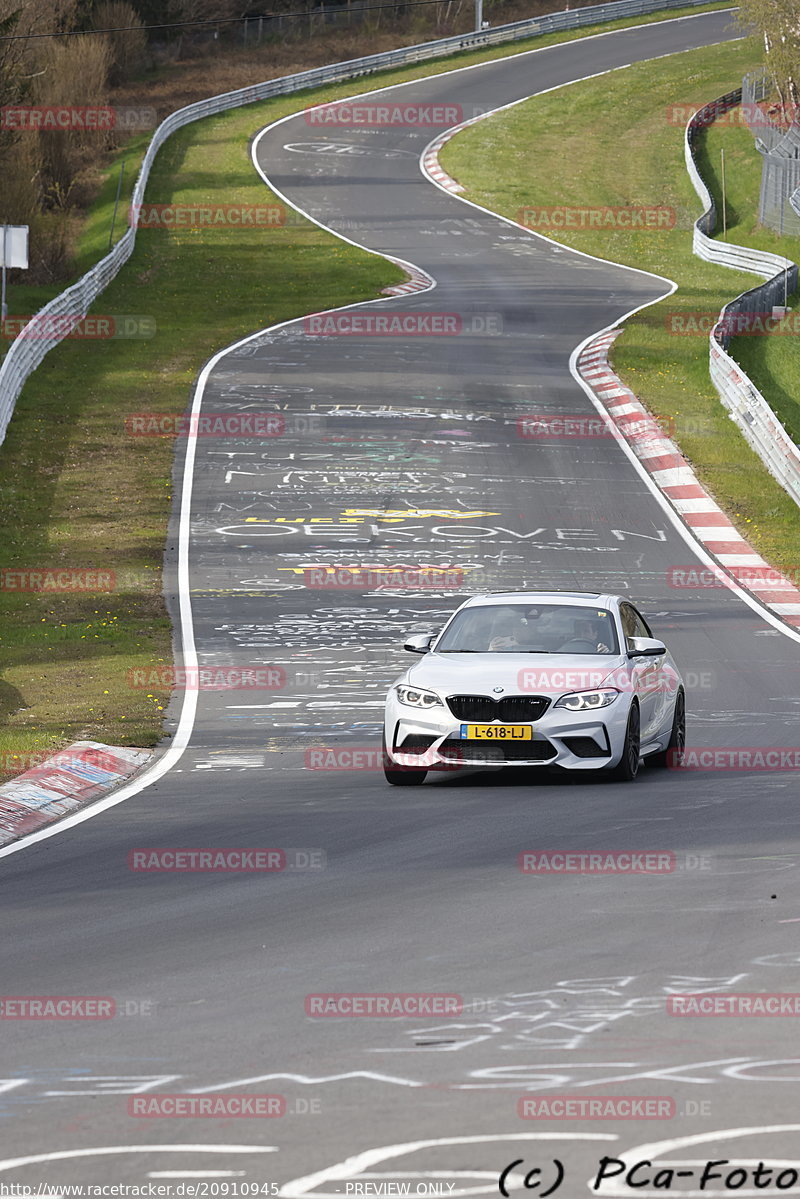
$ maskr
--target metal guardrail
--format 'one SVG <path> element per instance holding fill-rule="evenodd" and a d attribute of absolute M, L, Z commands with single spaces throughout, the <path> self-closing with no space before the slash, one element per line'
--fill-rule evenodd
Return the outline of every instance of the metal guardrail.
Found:
<path fill-rule="evenodd" d="M 709 340 L 709 363 L 710 375 L 724 405 L 747 441 L 773 476 L 800 506 L 800 451 L 764 398 L 743 370 L 727 352 L 737 317 L 743 314 L 771 314 L 774 305 L 783 305 L 787 294 L 796 292 L 798 280 L 798 265 L 781 256 L 711 239 L 716 223 L 716 205 L 696 165 L 694 147 L 696 134 L 718 115 L 737 105 L 741 99 L 740 89 L 719 98 L 702 108 L 690 118 L 685 130 L 685 156 L 688 173 L 705 210 L 695 223 L 693 234 L 693 252 L 707 262 L 760 275 L 768 281 L 743 293 L 722 308 Z"/>
<path fill-rule="evenodd" d="M 193 121 L 268 98 L 353 78 L 394 67 L 431 60 L 466 49 L 497 45 L 551 32 L 574 29 L 601 22 L 677 8 L 703 7 L 709 0 L 614 0 L 606 4 L 550 14 L 471 34 L 464 34 L 343 62 L 271 80 L 194 103 L 171 114 L 155 130 L 138 175 L 131 202 L 134 212 L 142 204 L 149 175 L 157 152 L 171 134 Z M 28 376 L 88 311 L 91 305 L 134 252 L 136 227 L 130 227 L 112 250 L 82 277 L 39 311 L 10 347 L 0 367 L 0 445 L 4 439 L 16 401 Z"/>

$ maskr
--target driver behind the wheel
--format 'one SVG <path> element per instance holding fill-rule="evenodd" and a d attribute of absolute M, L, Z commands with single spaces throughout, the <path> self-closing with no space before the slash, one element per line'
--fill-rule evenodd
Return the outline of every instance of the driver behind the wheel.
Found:
<path fill-rule="evenodd" d="M 607 633 L 601 621 L 593 618 L 574 621 L 572 640 L 591 643 L 594 648 L 592 652 L 603 653 L 611 653 L 609 645 L 603 639 Z"/>

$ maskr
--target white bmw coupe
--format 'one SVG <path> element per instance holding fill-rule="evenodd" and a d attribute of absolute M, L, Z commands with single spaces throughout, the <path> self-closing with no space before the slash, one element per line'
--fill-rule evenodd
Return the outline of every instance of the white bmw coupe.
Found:
<path fill-rule="evenodd" d="M 630 601 L 620 596 L 589 593 L 529 592 L 475 596 L 458 608 L 440 633 L 414 634 L 403 648 L 421 656 L 392 686 L 386 699 L 383 754 L 385 778 L 395 787 L 422 784 L 428 771 L 487 766 L 544 767 L 602 771 L 621 781 L 635 780 L 642 758 L 661 766 L 679 765 L 685 742 L 685 697 L 682 679 L 664 642 L 654 638 L 646 621 Z"/>

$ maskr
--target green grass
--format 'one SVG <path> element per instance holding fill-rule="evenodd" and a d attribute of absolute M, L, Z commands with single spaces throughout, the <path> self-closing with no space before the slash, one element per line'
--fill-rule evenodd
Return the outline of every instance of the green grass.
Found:
<path fill-rule="evenodd" d="M 557 205 L 591 206 L 664 205 L 676 210 L 675 229 L 631 232 L 587 229 L 548 234 L 560 242 L 604 258 L 653 271 L 678 282 L 679 292 L 625 322 L 625 331 L 614 344 L 614 368 L 657 417 L 671 420 L 680 446 L 707 487 L 757 548 L 778 567 L 793 567 L 800 558 L 800 522 L 795 504 L 771 477 L 728 418 L 708 377 L 708 336 L 677 336 L 667 328 L 667 314 L 716 313 L 732 296 L 759 283 L 757 277 L 706 264 L 691 253 L 691 229 L 701 208 L 684 167 L 683 127 L 667 122 L 668 105 L 676 100 L 713 98 L 737 86 L 743 73 L 758 64 L 760 51 L 755 42 L 743 40 L 623 69 L 605 77 L 569 86 L 527 102 L 465 130 L 448 144 L 440 157 L 444 168 L 467 188 L 468 198 L 516 220 L 522 207 Z M 758 157 L 753 149 L 756 171 L 729 195 L 733 211 L 747 221 L 757 198 Z M 737 338 L 737 347 L 748 341 L 747 351 L 767 355 L 791 348 L 791 339 Z M 734 226 L 730 235 L 749 242 L 744 229 Z M 777 248 L 764 231 L 757 235 L 766 248 Z M 709 155 L 716 153 L 715 139 L 709 139 Z"/>
<path fill-rule="evenodd" d="M 146 131 L 133 137 L 113 155 L 100 172 L 101 186 L 82 227 L 75 250 L 73 276 L 65 283 L 32 285 L 16 280 L 10 298 L 10 312 L 28 315 L 36 312 L 79 277 L 108 252 L 112 218 L 121 162 L 125 162 L 119 210 L 114 227 L 113 243 L 119 240 L 126 228 L 125 219 L 134 183 L 153 131 Z M 345 83 L 335 90 L 321 89 L 315 93 L 304 93 L 308 103 L 317 103 L 329 96 L 357 94 L 396 82 L 423 77 L 456 67 L 487 61 L 563 42 L 582 39 L 603 32 L 730 7 L 730 0 L 716 0 L 698 9 L 676 9 L 634 19 L 610 21 L 567 33 L 553 33 L 485 50 L 448 55 L 411 68 L 373 74 Z M 153 73 L 157 77 L 167 76 L 172 68 L 165 66 Z M 0 341 L 0 359 L 8 347 Z M 249 111 L 262 106 L 249 106 Z"/>
<path fill-rule="evenodd" d="M 0 454 L 0 525 L 3 529 L 2 566 L 98 568 L 115 573 L 117 589 L 101 595 L 0 593 L 0 649 L 4 666 L 0 697 L 0 753 L 31 753 L 82 737 L 122 744 L 151 745 L 158 741 L 167 687 L 149 693 L 128 686 L 130 668 L 171 662 L 170 627 L 162 599 L 160 570 L 170 504 L 173 445 L 169 440 L 127 437 L 124 414 L 145 411 L 180 413 L 185 409 L 191 384 L 212 347 L 223 347 L 255 329 L 311 311 L 372 296 L 403 277 L 400 269 L 335 239 L 309 224 L 258 232 L 231 229 L 141 230 L 133 258 L 94 308 L 108 314 L 141 313 L 154 318 L 157 332 L 151 340 L 63 343 L 46 358 L 24 389 Z M 196 203 L 221 195 L 229 204 L 263 204 L 266 191 L 250 165 L 247 136 L 289 104 L 268 112 L 238 111 L 177 133 L 158 157 L 147 195 L 155 202 Z"/>
<path fill-rule="evenodd" d="M 306 223 L 259 232 L 228 229 L 140 230 L 134 255 L 92 309 L 99 314 L 144 314 L 155 320 L 156 334 L 148 340 L 66 341 L 52 351 L 27 382 L 0 453 L 0 568 L 72 567 L 113 571 L 116 589 L 106 594 L 0 592 L 0 777 L 15 773 L 13 755 L 50 752 L 77 738 L 127 745 L 152 746 L 160 740 L 168 687 L 137 690 L 127 684 L 130 670 L 171 664 L 171 629 L 161 591 L 161 571 L 171 499 L 172 442 L 125 435 L 124 415 L 143 411 L 184 412 L 193 381 L 210 353 L 262 327 L 314 311 L 371 298 L 402 277 L 397 268 Z M 568 39 L 554 35 L 507 47 L 463 55 L 253 105 L 199 122 L 173 135 L 158 155 L 146 194 L 150 203 L 264 203 L 274 200 L 251 167 L 247 140 L 262 126 L 304 106 L 398 82 Z M 120 157 L 126 156 L 125 207 L 148 138 L 141 134 L 112 161 L 77 250 L 80 271 L 106 253 Z M 57 289 L 16 288 L 11 312 L 35 312 Z M 115 239 L 125 230 L 118 217 Z"/>
<path fill-rule="evenodd" d="M 102 172 L 101 187 L 84 224 L 77 249 L 75 266 L 77 275 L 82 274 L 107 253 L 116 244 L 126 231 L 129 206 L 137 176 L 153 132 L 149 130 L 141 133 L 131 139 L 115 153 Z M 122 176 L 118 208 L 115 218 L 114 211 L 121 172 Z"/>
<path fill-rule="evenodd" d="M 99 173 L 100 182 L 97 194 L 85 218 L 79 222 L 73 254 L 72 275 L 67 281 L 48 284 L 28 284 L 24 272 L 14 272 L 14 282 L 8 288 L 9 315 L 31 315 L 38 311 L 107 254 L 110 248 L 119 241 L 127 227 L 127 215 L 134 184 L 152 133 L 148 131 L 136 135 L 112 155 Z M 124 166 L 117 214 L 112 227 L 117 187 L 123 162 Z M 10 343 L 0 340 L 0 359 L 4 356 Z"/>

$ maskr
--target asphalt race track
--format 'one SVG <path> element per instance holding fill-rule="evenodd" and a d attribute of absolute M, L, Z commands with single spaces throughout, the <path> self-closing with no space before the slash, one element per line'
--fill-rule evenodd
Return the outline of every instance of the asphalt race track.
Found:
<path fill-rule="evenodd" d="M 314 127 L 300 114 L 260 135 L 254 153 L 271 186 L 301 210 L 363 245 L 421 266 L 438 286 L 346 312 L 413 315 L 421 332 L 398 336 L 309 335 L 302 321 L 259 335 L 222 356 L 206 381 L 204 412 L 279 412 L 284 436 L 198 439 L 189 555 L 195 639 L 201 664 L 280 666 L 282 685 L 272 690 L 201 690 L 191 744 L 171 773 L 124 803 L 2 860 L 5 995 L 113 996 L 119 1014 L 111 1020 L 4 1022 L 0 1182 L 58 1188 L 69 1183 L 277 1183 L 285 1194 L 497 1194 L 497 1175 L 514 1160 L 513 1187 L 531 1170 L 530 1193 L 541 1194 L 564 1162 L 563 1196 L 583 1195 L 602 1155 L 687 1161 L 800 1161 L 793 1019 L 675 1018 L 666 1000 L 687 991 L 796 993 L 800 988 L 796 885 L 797 776 L 790 772 L 644 771 L 634 786 L 575 776 L 440 775 L 414 791 L 387 788 L 372 756 L 363 769 L 314 769 L 315 750 L 377 749 L 384 689 L 408 662 L 401 648 L 406 633 L 437 626 L 468 591 L 547 587 L 626 591 L 640 604 L 687 674 L 690 746 L 797 746 L 797 639 L 723 588 L 674 589 L 668 570 L 697 561 L 684 535 L 613 438 L 525 439 L 516 434 L 519 415 L 594 412 L 567 366 L 571 351 L 590 334 L 666 291 L 657 279 L 570 253 L 439 191 L 419 173 L 418 157 L 438 129 Z M 380 98 L 487 109 L 592 73 L 737 36 L 727 12 L 661 23 L 547 49 L 394 89 Z M 296 868 L 274 873 L 145 873 L 128 868 L 130 850 L 145 847 L 285 847 Z M 304 585 L 312 566 L 452 565 L 464 571 L 465 592 L 333 592 Z M 457 1018 L 308 1018 L 306 995 L 350 993 L 459 994 L 466 1008 Z M 524 875 L 517 854 L 531 850 L 674 852 L 676 869 L 663 875 Z M 284 1095 L 286 1114 L 276 1119 L 152 1118 L 128 1114 L 132 1097 L 187 1093 Z M 670 1118 L 521 1120 L 517 1100 L 569 1095 L 657 1097 Z M 438 313 L 459 318 L 450 336 L 424 333 Z M 719 1183 L 700 1192 L 687 1174 L 669 1188 L 676 1193 L 720 1194 Z M 603 1187 L 601 1194 L 662 1194 L 662 1190 Z"/>

